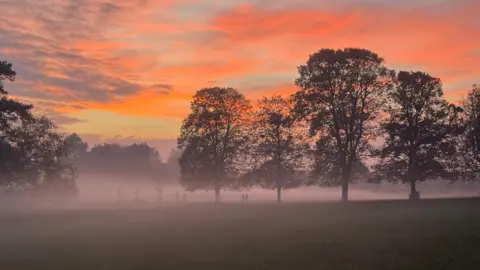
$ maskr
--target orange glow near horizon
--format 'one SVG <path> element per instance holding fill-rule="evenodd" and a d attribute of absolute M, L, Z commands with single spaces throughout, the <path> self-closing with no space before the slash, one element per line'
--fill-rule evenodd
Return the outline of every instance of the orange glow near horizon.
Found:
<path fill-rule="evenodd" d="M 293 82 L 297 75 L 297 66 L 306 61 L 309 54 L 321 48 L 361 47 L 374 51 L 384 58 L 390 68 L 424 71 L 442 79 L 446 98 L 456 103 L 480 78 L 480 24 L 475 19 L 480 9 L 480 4 L 470 0 L 449 0 L 443 1 L 425 0 L 385 1 L 377 0 L 361 3 L 355 0 L 323 1 L 251 0 L 202 1 L 194 0 L 111 1 L 87 0 L 80 6 L 72 6 L 73 1 L 31 1 L 26 4 L 15 0 L 6 0 L 2 7 L 2 17 L 0 25 L 0 59 L 12 62 L 18 74 L 17 82 L 7 84 L 7 89 L 20 99 L 33 102 L 38 110 L 49 112 L 57 117 L 59 125 L 66 131 L 109 137 L 120 135 L 126 138 L 133 136 L 147 140 L 175 138 L 182 119 L 188 113 L 190 100 L 197 89 L 212 86 L 230 86 L 238 89 L 251 99 L 278 94 L 287 95 L 296 91 Z"/>

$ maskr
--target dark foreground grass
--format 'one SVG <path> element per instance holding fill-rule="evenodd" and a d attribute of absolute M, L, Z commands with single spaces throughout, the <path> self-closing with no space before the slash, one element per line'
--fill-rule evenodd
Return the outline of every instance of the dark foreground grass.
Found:
<path fill-rule="evenodd" d="M 480 200 L 474 199 L 433 200 L 410 203 L 406 201 L 340 203 L 318 204 L 313 203 L 274 205 L 208 205 L 204 204 L 164 207 L 158 209 L 138 210 L 81 211 L 24 216 L 0 217 L 0 269 L 59 269 L 63 270 L 106 269 L 118 270 L 127 269 L 299 269 L 433 269 L 480 269 Z"/>

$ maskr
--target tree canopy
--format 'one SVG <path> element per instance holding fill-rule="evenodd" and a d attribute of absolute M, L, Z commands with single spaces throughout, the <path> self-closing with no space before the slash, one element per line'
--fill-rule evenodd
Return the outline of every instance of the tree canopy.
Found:
<path fill-rule="evenodd" d="M 379 97 L 385 89 L 389 87 L 392 74 L 384 65 L 384 60 L 376 54 L 364 49 L 349 48 L 342 50 L 323 49 L 311 55 L 306 64 L 298 68 L 299 76 L 295 82 L 301 89 L 294 95 L 296 102 L 295 110 L 298 116 L 310 123 L 310 135 L 316 137 L 316 145 L 315 168 L 316 176 L 323 186 L 342 186 L 342 201 L 348 200 L 348 188 L 354 173 L 359 172 L 364 168 L 363 159 L 369 152 L 369 143 L 375 134 L 374 129 L 380 106 Z"/>
<path fill-rule="evenodd" d="M 178 140 L 178 147 L 183 151 L 179 161 L 183 183 L 190 186 L 190 189 L 200 188 L 214 188 L 216 195 L 216 200 L 218 203 L 220 190 L 230 185 L 232 177 L 236 174 L 236 160 L 239 155 L 239 150 L 247 140 L 247 125 L 248 119 L 247 115 L 251 108 L 250 102 L 237 90 L 233 88 L 223 88 L 216 87 L 201 89 L 195 94 L 191 103 L 191 112 L 184 120 Z"/>
<path fill-rule="evenodd" d="M 303 180 L 299 174 L 305 165 L 309 152 L 308 136 L 307 131 L 295 117 L 292 113 L 293 107 L 293 102 L 280 96 L 274 96 L 270 98 L 264 97 L 258 101 L 257 108 L 253 114 L 250 133 L 251 137 L 251 142 L 248 148 L 252 164 L 247 174 L 243 176 L 243 181 L 252 182 L 264 188 L 277 189 L 277 201 L 281 202 L 281 190 L 286 188 L 297 187 L 301 185 Z"/>
<path fill-rule="evenodd" d="M 442 85 L 440 80 L 422 72 L 408 72 L 400 71 L 397 76 L 395 86 L 386 96 L 386 103 L 384 108 L 387 115 L 385 120 L 381 122 L 381 127 L 386 136 L 385 144 L 379 153 L 382 162 L 376 166 L 377 176 L 394 181 L 401 181 L 410 184 L 412 199 L 418 199 L 415 183 L 438 177 L 444 178 L 457 176 L 453 165 L 455 150 L 455 141 L 460 131 L 458 120 L 459 108 L 447 102 L 443 97 Z"/>

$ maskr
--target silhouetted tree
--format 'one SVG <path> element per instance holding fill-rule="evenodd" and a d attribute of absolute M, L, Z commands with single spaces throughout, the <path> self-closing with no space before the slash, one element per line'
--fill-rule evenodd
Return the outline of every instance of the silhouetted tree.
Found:
<path fill-rule="evenodd" d="M 249 101 L 236 89 L 215 87 L 202 89 L 195 94 L 191 103 L 191 112 L 183 122 L 178 140 L 178 146 L 182 153 L 179 161 L 183 183 L 189 185 L 189 189 L 198 188 L 213 188 L 215 192 L 215 201 L 219 203 L 220 191 L 223 187 L 230 185 L 232 176 L 235 172 L 235 161 L 238 156 L 240 147 L 247 141 L 247 114 L 251 108 Z"/>
<path fill-rule="evenodd" d="M 95 145 L 91 150 L 87 152 L 82 165 L 83 170 L 93 172 L 114 174 L 133 173 L 147 176 L 155 180 L 159 180 L 161 177 L 161 171 L 162 163 L 157 150 L 149 146 L 145 143 L 123 146 L 118 144 L 110 144 L 106 143 L 102 145 Z"/>
<path fill-rule="evenodd" d="M 465 171 L 471 173 L 476 173 L 480 172 L 480 87 L 474 84 L 472 89 L 469 93 L 467 97 L 462 104 L 463 108 L 463 112 L 462 114 L 464 122 L 465 134 L 464 132 L 463 143 L 461 146 L 462 154 L 463 154 L 464 166 Z"/>
<path fill-rule="evenodd" d="M 26 191 L 30 191 L 51 192 L 56 195 L 76 192 L 76 186 L 75 181 L 78 177 L 78 173 L 66 154 L 66 148 L 63 137 L 58 133 L 52 121 L 45 117 L 34 117 L 9 130 L 7 143 L 11 146 L 9 147 L 5 146 L 10 156 L 8 170 L 6 176 L 2 182 L 4 188 L 21 192 Z"/>
<path fill-rule="evenodd" d="M 172 150 L 169 155 L 166 161 L 164 168 L 164 174 L 168 181 L 179 181 L 181 176 L 180 171 L 180 169 L 179 160 L 181 156 L 181 152 L 177 150 Z"/>
<path fill-rule="evenodd" d="M 32 115 L 30 111 L 33 107 L 32 105 L 24 104 L 16 100 L 12 99 L 8 97 L 8 93 L 5 88 L 4 83 L 5 80 L 14 81 L 16 76 L 16 72 L 12 68 L 12 64 L 5 61 L 0 61 L 0 139 L 5 139 L 6 133 L 11 129 L 13 125 L 17 124 L 18 125 L 20 121 L 30 119 Z"/>
<path fill-rule="evenodd" d="M 455 140 L 460 131 L 458 120 L 459 108 L 447 102 L 443 97 L 442 85 L 440 80 L 422 72 L 402 72 L 398 74 L 395 87 L 387 93 L 385 108 L 387 116 L 380 126 L 386 135 L 384 148 L 378 153 L 382 161 L 375 167 L 377 176 L 393 181 L 401 181 L 410 184 L 410 199 L 419 199 L 416 187 L 417 182 L 440 177 L 453 177 L 457 176 L 452 165 L 455 152 Z"/>
<path fill-rule="evenodd" d="M 321 185 L 330 186 L 342 185 L 342 201 L 348 201 L 348 188 L 354 173 L 359 172 L 365 167 L 362 163 L 364 157 L 369 151 L 369 141 L 374 135 L 374 122 L 377 118 L 380 103 L 377 98 L 383 90 L 389 87 L 392 74 L 384 65 L 384 60 L 374 53 L 364 49 L 347 48 L 342 50 L 323 49 L 311 55 L 306 64 L 298 68 L 300 76 L 295 82 L 301 89 L 294 95 L 297 114 L 310 124 L 310 135 L 317 138 L 316 146 L 315 167 L 316 176 L 320 181 Z"/>
<path fill-rule="evenodd" d="M 70 159 L 77 160 L 75 159 L 83 158 L 87 153 L 88 148 L 88 144 L 82 140 L 82 139 L 78 134 L 74 133 L 65 138 L 65 142 L 67 153 Z"/>
<path fill-rule="evenodd" d="M 14 81 L 16 76 L 16 72 L 12 69 L 12 64 L 7 62 L 8 61 L 0 61 L 0 94 L 4 94 L 4 95 L 8 94 L 4 87 L 3 81 L 8 80 L 13 82 Z"/>
<path fill-rule="evenodd" d="M 302 168 L 309 153 L 308 134 L 299 121 L 291 114 L 294 104 L 290 101 L 279 96 L 274 96 L 270 98 L 264 98 L 258 101 L 258 108 L 253 114 L 253 120 L 251 124 L 251 144 L 248 149 L 253 165 L 249 172 L 242 179 L 252 181 L 258 184 L 263 188 L 276 189 L 277 193 L 277 202 L 281 203 L 281 193 L 282 189 L 300 186 L 301 182 L 296 174 Z"/>

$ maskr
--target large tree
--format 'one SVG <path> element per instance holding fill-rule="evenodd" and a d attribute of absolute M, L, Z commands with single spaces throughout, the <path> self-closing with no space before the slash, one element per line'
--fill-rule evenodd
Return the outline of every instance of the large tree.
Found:
<path fill-rule="evenodd" d="M 359 172 L 364 168 L 363 163 L 364 156 L 369 152 L 369 141 L 374 135 L 374 122 L 377 117 L 380 103 L 377 98 L 390 84 L 391 73 L 384 65 L 384 60 L 376 54 L 366 49 L 347 48 L 342 50 L 323 49 L 311 55 L 306 64 L 299 67 L 299 77 L 295 82 L 301 89 L 294 96 L 296 100 L 296 113 L 310 124 L 310 135 L 317 137 L 315 158 L 316 164 L 315 169 L 316 175 L 322 185 L 335 186 L 341 185 L 342 189 L 342 201 L 348 201 L 348 188 L 354 173 Z"/>
<path fill-rule="evenodd" d="M 469 93 L 467 97 L 463 102 L 463 108 L 464 132 L 463 141 L 460 145 L 462 153 L 464 169 L 467 173 L 468 176 L 476 176 L 480 170 L 480 86 L 474 84 L 472 89 Z"/>
<path fill-rule="evenodd" d="M 301 179 L 298 174 L 305 165 L 309 152 L 308 135 L 305 128 L 301 124 L 292 114 L 293 106 L 293 102 L 280 96 L 274 96 L 270 98 L 265 97 L 258 101 L 257 108 L 253 114 L 251 126 L 251 143 L 248 148 L 248 152 L 252 166 L 249 171 L 243 178 L 244 181 L 257 184 L 264 188 L 272 189 L 276 189 L 277 193 L 277 202 L 281 203 L 281 193 L 282 189 L 296 187 L 301 185 Z"/>
<path fill-rule="evenodd" d="M 178 146 L 182 153 L 179 160 L 182 178 L 182 182 L 192 188 L 213 188 L 215 192 L 215 201 L 219 202 L 221 189 L 231 184 L 231 179 L 236 173 L 236 162 L 240 149 L 247 139 L 247 115 L 251 108 L 249 101 L 237 89 L 213 87 L 200 90 L 195 94 L 191 103 L 191 112 L 183 122 L 178 140 Z"/>
<path fill-rule="evenodd" d="M 402 72 L 398 73 L 396 80 L 395 87 L 387 93 L 385 108 L 386 118 L 380 123 L 385 135 L 385 142 L 379 154 L 381 161 L 375 168 L 377 176 L 393 181 L 400 181 L 410 184 L 410 199 L 416 199 L 420 198 L 416 188 L 416 182 L 443 177 L 455 177 L 456 175 L 453 164 L 455 151 L 455 141 L 460 131 L 458 119 L 459 108 L 447 102 L 443 97 L 442 85 L 440 80 L 422 72 Z"/>
<path fill-rule="evenodd" d="M 44 117 L 36 117 L 31 114 L 32 105 L 25 104 L 10 98 L 4 84 L 6 80 L 13 82 L 17 74 L 12 68 L 12 64 L 5 61 L 0 61 L 0 166 L 0 188 L 22 192 L 27 191 L 38 191 L 53 190 L 57 193 L 76 192 L 75 180 L 78 174 L 67 154 L 67 147 L 63 137 L 58 133 L 54 124 L 48 119 Z"/>

